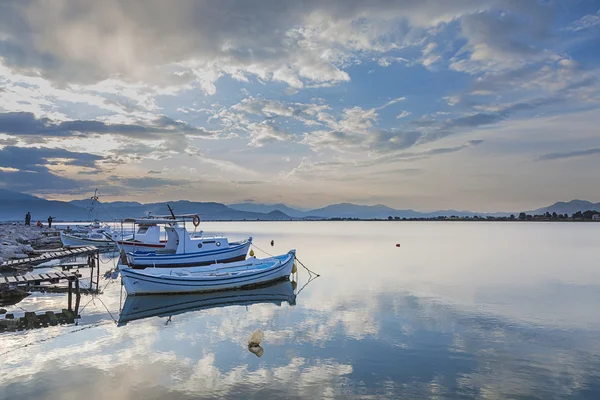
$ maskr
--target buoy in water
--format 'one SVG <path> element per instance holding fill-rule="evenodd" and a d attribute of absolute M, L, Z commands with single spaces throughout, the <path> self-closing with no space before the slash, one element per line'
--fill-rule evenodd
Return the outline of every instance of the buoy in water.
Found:
<path fill-rule="evenodd" d="M 274 240 L 270 240 L 272 241 L 270 242 L 271 246 L 274 246 Z"/>
<path fill-rule="evenodd" d="M 398 243 L 397 242 L 396 247 L 400 247 L 402 246 Z"/>
<path fill-rule="evenodd" d="M 250 257 L 253 257 L 254 255 L 254 251 L 251 249 L 249 253 Z"/>
<path fill-rule="evenodd" d="M 297 266 L 295 262 L 294 263 L 292 269 L 292 273 L 296 273 L 297 271 Z"/>

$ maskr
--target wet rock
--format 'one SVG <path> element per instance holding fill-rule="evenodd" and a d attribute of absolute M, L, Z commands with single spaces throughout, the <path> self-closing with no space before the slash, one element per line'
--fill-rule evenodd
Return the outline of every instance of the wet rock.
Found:
<path fill-rule="evenodd" d="M 0 308 L 0 315 L 3 315 L 7 313 L 7 310 L 3 308 Z"/>
<path fill-rule="evenodd" d="M 250 347 L 249 345 L 248 349 L 251 353 L 255 354 L 257 357 L 261 357 L 264 353 L 264 349 L 260 346 L 254 346 Z"/>

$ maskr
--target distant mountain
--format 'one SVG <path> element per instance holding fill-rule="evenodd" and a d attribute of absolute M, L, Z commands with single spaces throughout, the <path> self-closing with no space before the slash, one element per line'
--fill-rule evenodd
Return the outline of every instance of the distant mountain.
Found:
<path fill-rule="evenodd" d="M 88 211 L 71 204 L 59 201 L 50 201 L 30 195 L 9 191 L 4 189 L 0 189 L 0 220 L 24 220 L 26 212 L 31 212 L 33 224 L 39 220 L 45 223 L 48 217 L 51 216 L 61 220 L 72 219 L 83 219 L 87 218 Z"/>
<path fill-rule="evenodd" d="M 275 211 L 280 211 L 291 217 L 300 218 L 305 217 L 306 213 L 302 211 L 289 207 L 282 203 L 276 204 L 270 204 L 248 203 L 239 203 L 235 204 L 229 204 L 228 207 L 236 210 L 249 212 L 268 213 Z"/>
<path fill-rule="evenodd" d="M 528 214 L 534 215 L 539 214 L 544 214 L 547 212 L 551 213 L 555 212 L 558 214 L 565 214 L 571 215 L 579 211 L 583 212 L 590 210 L 596 211 L 600 211 L 600 203 L 593 203 L 588 201 L 582 200 L 572 200 L 568 202 L 557 202 L 550 206 L 526 212 Z"/>
<path fill-rule="evenodd" d="M 322 208 L 307 211 L 303 211 L 281 204 L 266 204 L 242 203 L 227 205 L 214 202 L 197 202 L 180 200 L 167 202 L 177 214 L 199 214 L 202 220 L 222 221 L 227 220 L 274 220 L 347 218 L 370 219 L 385 219 L 390 216 L 401 218 L 432 218 L 443 216 L 471 217 L 476 215 L 481 217 L 492 216 L 498 217 L 507 216 L 512 213 L 476 213 L 468 211 L 444 210 L 428 212 L 420 212 L 409 209 L 394 209 L 384 205 L 365 206 L 348 203 L 333 204 Z M 135 217 L 143 217 L 149 215 L 168 215 L 169 211 L 165 202 L 144 204 L 137 202 L 118 201 L 114 202 L 98 202 L 94 208 L 94 213 L 90 216 L 91 199 L 75 200 L 70 202 L 50 201 L 41 198 L 0 188 L 0 220 L 23 220 L 27 211 L 32 212 L 32 221 L 45 221 L 49 215 L 64 221 L 86 221 L 93 217 L 107 221 Z M 573 200 L 569 202 L 559 202 L 550 206 L 527 212 L 529 214 L 542 214 L 546 212 L 571 215 L 578 211 L 595 210 L 600 211 L 600 204 L 581 200 Z M 518 211 L 512 214 L 519 215 Z"/>

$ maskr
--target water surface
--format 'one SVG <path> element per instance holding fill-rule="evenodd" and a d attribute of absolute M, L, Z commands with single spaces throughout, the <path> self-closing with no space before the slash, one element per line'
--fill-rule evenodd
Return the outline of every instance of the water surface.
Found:
<path fill-rule="evenodd" d="M 587 398 L 600 399 L 600 278 L 598 263 L 600 252 L 600 223 L 444 222 L 385 222 L 287 222 L 201 223 L 205 233 L 222 233 L 236 240 L 252 235 L 257 247 L 272 253 L 283 253 L 294 247 L 301 262 L 322 275 L 294 296 L 308 279 L 308 273 L 300 268 L 296 291 L 285 285 L 247 294 L 245 298 L 183 298 L 195 310 L 183 312 L 166 304 L 142 302 L 137 311 L 158 306 L 161 315 L 116 324 L 125 299 L 119 281 L 101 281 L 106 290 L 96 300 L 83 296 L 80 324 L 0 335 L 0 399 L 74 399 L 303 398 Z M 65 295 L 32 296 L 8 310 L 17 316 L 26 311 L 59 310 L 67 306 Z M 264 332 L 262 357 L 248 351 L 247 340 L 257 328 Z M 113 268 L 114 260 L 105 255 L 103 269 Z"/>

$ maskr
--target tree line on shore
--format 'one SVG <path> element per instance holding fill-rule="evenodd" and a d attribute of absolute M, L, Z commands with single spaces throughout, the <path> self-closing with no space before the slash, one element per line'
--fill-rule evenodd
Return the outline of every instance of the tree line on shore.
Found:
<path fill-rule="evenodd" d="M 596 220 L 600 221 L 600 212 L 593 210 L 588 210 L 583 212 L 578 211 L 570 216 L 566 213 L 562 214 L 548 212 L 541 214 L 528 214 L 522 211 L 517 217 L 514 213 L 508 216 L 458 216 L 454 215 L 448 216 L 426 217 L 410 218 L 394 216 L 388 216 L 387 220 L 392 221 L 431 221 L 450 220 L 479 221 L 483 220 L 492 221 L 589 221 Z M 375 218 L 371 219 L 355 218 L 331 218 L 328 220 L 335 221 L 366 220 L 386 220 Z M 593 217 L 596 215 L 599 217 Z"/>

